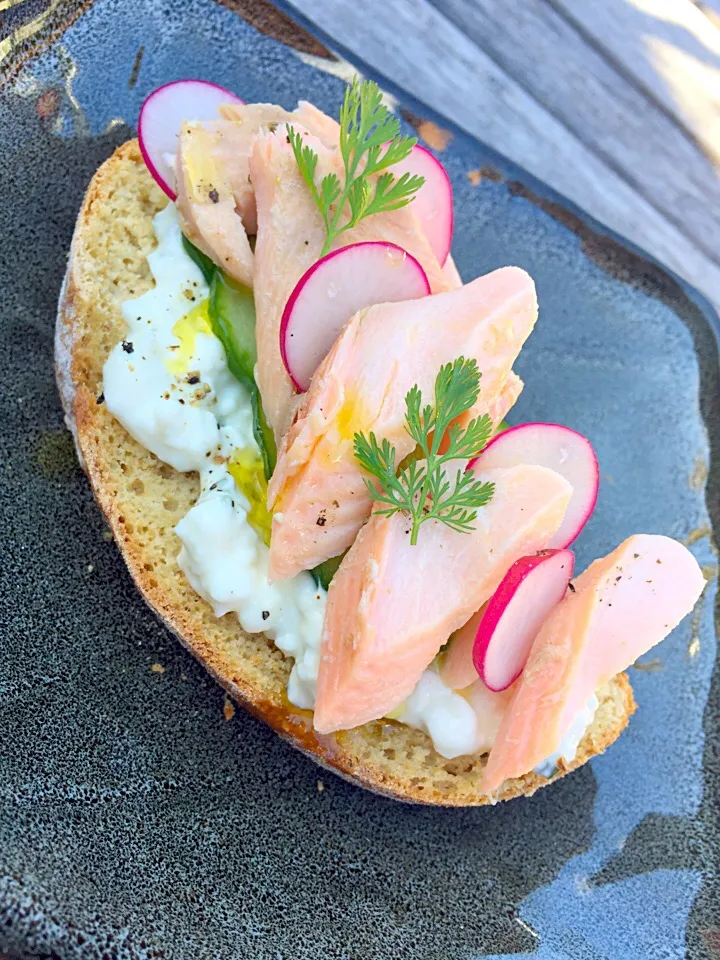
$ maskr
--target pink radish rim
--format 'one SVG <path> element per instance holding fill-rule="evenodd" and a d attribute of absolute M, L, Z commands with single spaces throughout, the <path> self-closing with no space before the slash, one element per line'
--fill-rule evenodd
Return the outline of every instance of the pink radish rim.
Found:
<path fill-rule="evenodd" d="M 540 551 L 533 556 L 520 558 L 511 566 L 488 603 L 485 612 L 478 626 L 472 652 L 473 662 L 478 675 L 487 688 L 494 692 L 501 692 L 509 688 L 524 671 L 525 663 L 505 686 L 494 686 L 488 683 L 481 667 L 495 631 L 513 596 L 527 577 L 546 561 L 559 554 L 567 553 L 570 565 L 568 580 L 569 585 L 574 573 L 575 557 L 574 552 L 566 548 L 554 548 Z M 529 566 L 514 588 L 510 600 L 504 603 L 503 589 L 507 581 L 510 580 L 515 566 L 523 560 L 534 561 Z M 486 638 L 482 644 L 477 643 L 482 628 Z M 483 626 L 487 623 L 488 627 L 487 632 Z"/>
<path fill-rule="evenodd" d="M 226 93 L 229 98 L 228 102 L 244 104 L 245 102 L 235 94 L 218 84 L 203 79 L 189 78 L 185 78 L 177 80 L 170 81 L 153 90 L 145 99 L 141 106 L 138 117 L 138 144 L 144 162 L 154 180 L 171 200 L 176 201 L 177 193 L 173 191 L 161 176 L 143 143 L 143 138 L 140 134 L 143 114 L 148 103 L 157 95 L 169 87 L 187 83 L 194 83 L 208 86 Z M 194 119 L 189 117 L 188 120 Z"/>
<path fill-rule="evenodd" d="M 583 516 L 582 521 L 575 533 L 567 543 L 553 548 L 559 550 L 566 549 L 572 544 L 583 529 L 595 509 L 599 494 L 600 471 L 598 458 L 589 439 L 574 429 L 555 422 L 535 421 L 513 426 L 496 434 L 479 455 L 468 462 L 466 470 L 471 470 L 487 451 L 498 441 L 517 431 L 530 427 L 539 426 L 545 426 L 559 429 L 574 434 L 587 444 L 591 453 L 594 466 L 595 482 L 594 494 Z"/>
<path fill-rule="evenodd" d="M 449 229 L 447 239 L 447 249 L 442 260 L 438 259 L 438 263 L 442 268 L 445 264 L 450 254 L 452 246 L 452 240 L 454 232 L 454 202 L 452 184 L 449 175 L 441 161 L 434 154 L 431 150 L 416 142 L 407 160 L 400 162 L 405 164 L 414 151 L 420 151 L 433 162 L 431 163 L 441 171 L 448 202 L 447 205 L 450 212 L 449 221 Z M 407 169 L 402 172 L 409 172 L 413 175 L 425 176 L 420 172 L 414 172 Z M 429 244 L 432 248 L 428 235 L 423 231 Z M 424 177 L 425 181 L 424 187 L 428 183 L 427 178 Z M 411 206 L 415 203 L 415 199 L 412 199 Z"/>
<path fill-rule="evenodd" d="M 380 246 L 393 249 L 398 251 L 415 264 L 424 280 L 427 296 L 431 292 L 427 275 L 418 260 L 411 254 L 395 243 L 384 241 L 364 241 L 349 245 L 330 252 L 312 265 L 299 280 L 289 298 L 283 311 L 279 335 L 280 341 L 281 357 L 286 370 L 296 390 L 301 394 L 307 391 L 295 379 L 290 369 L 286 346 L 286 332 L 294 306 L 304 287 L 311 277 L 320 267 L 339 255 L 350 249 L 356 249 L 361 247 Z"/>
<path fill-rule="evenodd" d="M 454 233 L 454 199 L 452 185 L 450 177 L 441 161 L 427 148 L 417 142 L 414 149 L 419 149 L 431 159 L 442 171 L 445 183 L 449 201 L 450 218 L 447 251 L 440 265 L 441 267 L 445 265 L 450 254 L 452 246 L 452 240 Z"/>

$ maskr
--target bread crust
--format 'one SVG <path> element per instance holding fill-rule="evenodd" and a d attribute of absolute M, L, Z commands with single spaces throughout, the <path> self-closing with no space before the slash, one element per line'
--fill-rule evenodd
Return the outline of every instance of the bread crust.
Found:
<path fill-rule="evenodd" d="M 574 760 L 548 779 L 530 773 L 505 783 L 494 798 L 482 793 L 481 784 L 486 757 L 463 757 L 450 761 L 436 754 L 426 734 L 387 720 L 333 735 L 319 735 L 313 730 L 311 713 L 291 707 L 284 692 L 290 664 L 267 638 L 244 634 L 232 614 L 218 619 L 187 583 L 174 562 L 180 547 L 173 526 L 199 491 L 198 478 L 177 473 L 143 449 L 109 414 L 101 400 L 102 367 L 109 349 L 126 333 L 120 310 L 121 303 L 153 285 L 145 259 L 153 244 L 151 219 L 167 201 L 145 170 L 136 139 L 123 144 L 93 177 L 79 213 L 58 308 L 55 356 L 56 376 L 67 423 L 96 498 L 141 595 L 164 623 L 227 691 L 234 700 L 319 764 L 370 790 L 402 801 L 447 806 L 481 805 L 533 793 L 603 752 L 621 734 L 636 706 L 626 674 L 620 674 L 598 693 L 600 705 Z M 165 520 L 156 498 L 164 496 L 168 514 Z"/>

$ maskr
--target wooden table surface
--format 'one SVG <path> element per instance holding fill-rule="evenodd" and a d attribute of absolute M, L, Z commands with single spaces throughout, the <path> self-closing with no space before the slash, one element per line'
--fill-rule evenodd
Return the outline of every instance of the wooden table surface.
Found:
<path fill-rule="evenodd" d="M 689 280 L 720 307 L 720 0 L 710 0 L 702 6 L 687 0 L 290 0 L 292 6 L 340 45 L 475 136 L 527 169 Z"/>

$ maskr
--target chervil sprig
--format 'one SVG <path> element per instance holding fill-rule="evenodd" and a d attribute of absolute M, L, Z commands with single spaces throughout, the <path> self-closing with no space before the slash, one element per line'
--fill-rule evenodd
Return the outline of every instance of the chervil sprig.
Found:
<path fill-rule="evenodd" d="M 367 216 L 400 208 L 410 202 L 424 182 L 424 177 L 404 173 L 397 178 L 387 169 L 407 157 L 417 142 L 416 138 L 400 135 L 400 123 L 383 104 L 381 91 L 375 83 L 356 79 L 347 87 L 340 115 L 339 147 L 345 176 L 342 183 L 335 173 L 326 174 L 318 186 L 315 179 L 319 156 L 304 142 L 301 134 L 292 127 L 288 127 L 288 137 L 299 169 L 322 215 L 326 231 L 326 237 L 321 256 L 328 253 L 335 239 Z"/>
<path fill-rule="evenodd" d="M 452 484 L 445 466 L 451 460 L 470 460 L 481 452 L 493 433 L 493 423 L 487 414 L 472 420 L 464 427 L 458 426 L 457 418 L 474 406 L 479 395 L 481 377 L 476 361 L 461 357 L 440 369 L 435 382 L 434 403 L 423 406 L 421 392 L 416 384 L 406 395 L 406 430 L 417 445 L 417 453 L 398 474 L 397 452 L 386 438 L 380 444 L 374 434 L 355 433 L 354 452 L 359 463 L 370 476 L 365 481 L 370 497 L 384 507 L 376 512 L 389 516 L 405 510 L 411 518 L 411 544 L 416 544 L 420 527 L 426 520 L 439 520 L 458 532 L 471 533 L 478 509 L 491 501 L 495 484 L 478 481 L 473 472 L 460 467 Z"/>

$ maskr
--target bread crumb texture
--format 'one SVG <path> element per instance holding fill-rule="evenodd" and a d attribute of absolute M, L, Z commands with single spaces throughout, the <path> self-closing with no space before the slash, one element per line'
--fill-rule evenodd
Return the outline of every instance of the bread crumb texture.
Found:
<path fill-rule="evenodd" d="M 292 708 L 285 694 L 291 663 L 265 636 L 244 634 L 233 614 L 218 618 L 186 581 L 176 562 L 180 545 L 173 528 L 200 494 L 198 476 L 178 473 L 145 450 L 107 412 L 101 398 L 103 364 L 111 348 L 126 334 L 121 303 L 144 293 L 153 283 L 146 259 L 156 244 L 151 219 L 168 201 L 145 168 L 135 139 L 121 146 L 93 177 L 79 215 L 59 309 L 56 343 L 56 371 L 69 425 L 75 427 L 79 451 L 95 495 L 142 596 L 235 700 L 321 764 L 370 789 L 406 801 L 455 806 L 487 804 L 491 800 L 480 791 L 486 756 L 466 757 L 448 761 L 435 752 L 427 735 L 395 722 L 379 721 L 329 737 L 315 734 L 310 713 Z M 558 771 L 554 780 L 604 750 L 622 732 L 635 705 L 626 675 L 621 674 L 599 692 L 600 706 L 572 765 Z M 496 800 L 531 793 L 551 781 L 531 774 L 504 784 Z"/>

